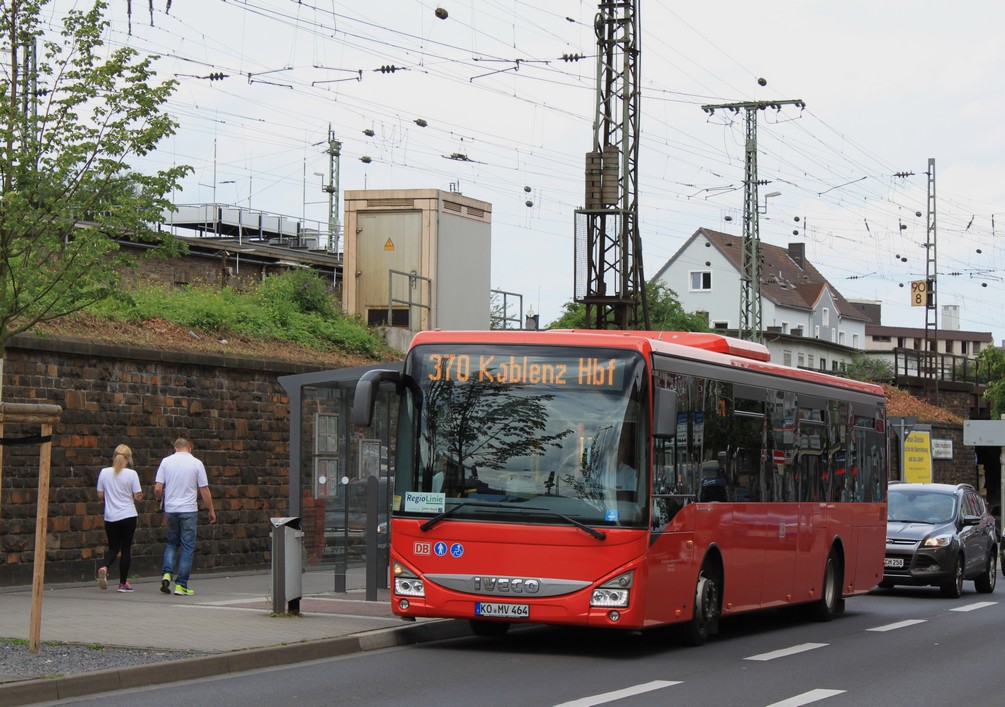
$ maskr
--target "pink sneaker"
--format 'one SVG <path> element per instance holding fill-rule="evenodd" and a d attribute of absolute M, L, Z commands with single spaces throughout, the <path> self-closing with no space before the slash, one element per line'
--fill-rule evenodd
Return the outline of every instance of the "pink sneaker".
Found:
<path fill-rule="evenodd" d="M 98 569 L 98 585 L 101 590 L 107 590 L 108 586 L 107 577 L 107 570 L 104 566 Z"/>
<path fill-rule="evenodd" d="M 117 592 L 133 592 L 134 590 L 132 586 L 127 582 L 119 584 Z"/>

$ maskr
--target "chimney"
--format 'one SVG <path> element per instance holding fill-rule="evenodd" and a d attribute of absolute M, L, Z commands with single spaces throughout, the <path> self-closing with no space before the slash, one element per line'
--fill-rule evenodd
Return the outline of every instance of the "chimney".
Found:
<path fill-rule="evenodd" d="M 805 243 L 790 243 L 788 246 L 788 256 L 802 269 L 804 268 L 805 252 Z"/>

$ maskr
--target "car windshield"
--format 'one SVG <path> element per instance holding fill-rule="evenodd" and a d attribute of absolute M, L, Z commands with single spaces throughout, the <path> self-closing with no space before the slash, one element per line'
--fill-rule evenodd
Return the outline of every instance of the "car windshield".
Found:
<path fill-rule="evenodd" d="M 394 511 L 407 515 L 434 516 L 449 510 L 449 519 L 484 519 L 557 524 L 584 523 L 614 526 L 644 524 L 648 483 L 645 477 L 644 432 L 640 417 L 645 366 L 640 354 L 625 351 L 531 346 L 506 347 L 425 345 L 414 348 L 405 365 L 410 381 L 401 417 Z"/>
<path fill-rule="evenodd" d="M 888 494 L 888 521 L 940 524 L 951 522 L 956 516 L 956 507 L 957 501 L 955 495 L 923 490 L 906 490 L 890 488 Z"/>

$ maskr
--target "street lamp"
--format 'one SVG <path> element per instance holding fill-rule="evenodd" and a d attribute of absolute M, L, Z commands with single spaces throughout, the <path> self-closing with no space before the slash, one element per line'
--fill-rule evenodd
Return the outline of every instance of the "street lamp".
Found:
<path fill-rule="evenodd" d="M 782 195 L 780 191 L 773 191 L 764 195 L 764 205 L 758 211 L 762 214 L 766 214 L 767 210 L 767 199 L 775 197 Z"/>

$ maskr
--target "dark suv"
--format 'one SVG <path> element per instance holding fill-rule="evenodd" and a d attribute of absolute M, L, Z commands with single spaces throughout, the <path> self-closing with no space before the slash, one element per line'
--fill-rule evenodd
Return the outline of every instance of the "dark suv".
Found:
<path fill-rule="evenodd" d="M 880 587 L 891 587 L 895 585 L 938 585 L 944 596 L 955 598 L 961 596 L 964 580 L 974 580 L 977 592 L 990 593 L 994 591 L 997 575 L 997 536 L 995 519 L 988 511 L 982 498 L 970 484 L 894 483 L 888 488 L 888 517 L 884 575 Z"/>

